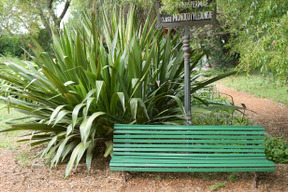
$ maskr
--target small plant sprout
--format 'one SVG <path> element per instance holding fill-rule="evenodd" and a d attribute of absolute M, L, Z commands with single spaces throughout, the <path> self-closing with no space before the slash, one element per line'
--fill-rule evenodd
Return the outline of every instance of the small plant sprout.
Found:
<path fill-rule="evenodd" d="M 214 191 L 218 189 L 226 186 L 226 182 L 217 182 L 217 183 L 211 186 L 210 187 L 211 191 Z"/>

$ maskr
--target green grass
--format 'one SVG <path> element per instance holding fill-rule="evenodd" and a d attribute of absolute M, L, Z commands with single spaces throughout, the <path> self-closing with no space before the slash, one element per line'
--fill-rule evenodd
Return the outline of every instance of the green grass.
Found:
<path fill-rule="evenodd" d="M 32 153 L 25 151 L 21 151 L 15 159 L 19 165 L 23 166 L 21 167 L 26 167 L 32 163 L 33 159 L 34 159 L 37 157 L 30 154 Z"/>
<path fill-rule="evenodd" d="M 20 138 L 18 137 L 24 133 L 22 132 L 9 132 L 7 133 L 0 133 L 0 148 L 16 149 L 19 145 L 16 141 Z M 1 102 L 0 103 L 0 131 L 9 127 L 4 121 L 8 119 L 20 117 L 24 116 L 22 114 L 12 109 L 10 109 L 10 113 L 9 113 L 7 108 L 6 105 Z"/>
<path fill-rule="evenodd" d="M 286 85 L 280 85 L 276 83 L 273 79 L 274 78 L 265 77 L 255 74 L 248 76 L 240 74 L 238 75 L 229 77 L 224 79 L 219 82 L 227 87 L 231 87 L 237 89 L 237 90 L 247 92 L 252 94 L 258 97 L 266 98 L 270 98 L 276 101 L 283 102 L 281 103 L 288 104 L 288 86 Z"/>

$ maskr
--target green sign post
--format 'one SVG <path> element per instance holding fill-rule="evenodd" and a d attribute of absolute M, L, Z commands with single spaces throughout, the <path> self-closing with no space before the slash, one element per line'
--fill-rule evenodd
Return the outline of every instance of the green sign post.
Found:
<path fill-rule="evenodd" d="M 191 50 L 190 45 L 190 27 L 202 27 L 206 25 L 213 25 L 216 20 L 216 0 L 183 0 L 180 4 L 178 8 L 178 12 L 173 14 L 168 14 L 164 11 L 160 11 L 163 7 L 161 0 L 157 0 L 157 7 L 158 11 L 157 20 L 157 24 L 158 28 L 184 28 L 183 44 L 184 60 L 184 68 L 185 72 L 184 76 L 184 102 L 187 119 L 189 125 L 192 125 L 191 114 L 191 92 L 190 69 L 190 54 Z"/>

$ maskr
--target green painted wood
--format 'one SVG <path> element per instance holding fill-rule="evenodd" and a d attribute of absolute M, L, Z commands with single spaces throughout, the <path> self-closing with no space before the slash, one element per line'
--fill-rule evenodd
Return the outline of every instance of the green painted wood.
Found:
<path fill-rule="evenodd" d="M 231 136 L 213 135 L 132 135 L 126 134 L 128 135 L 114 135 L 115 140 L 116 139 L 131 138 L 139 138 L 143 139 L 148 138 L 157 138 L 155 139 L 163 138 L 167 139 L 169 138 L 174 139 L 178 138 L 178 139 L 182 138 L 182 139 L 186 138 L 187 139 L 240 139 L 240 137 L 238 136 Z M 241 136 L 241 139 L 264 139 L 264 136 Z"/>
<path fill-rule="evenodd" d="M 112 162 L 111 161 L 110 166 L 115 167 L 119 166 L 130 167 L 164 167 L 162 168 L 167 167 L 178 168 L 182 167 L 197 168 L 223 168 L 223 167 L 227 168 L 232 167 L 230 168 L 245 167 L 261 167 L 274 166 L 269 163 L 264 164 L 266 163 L 260 164 L 261 163 L 255 164 L 251 163 L 241 164 L 242 163 L 236 164 L 216 164 L 212 163 L 208 164 L 194 164 L 190 163 L 174 164 L 175 163 L 167 164 L 147 163 L 124 163 L 116 163 Z"/>
<path fill-rule="evenodd" d="M 264 149 L 210 149 L 194 148 L 190 149 L 190 148 L 185 149 L 181 148 L 113 148 L 113 151 L 135 151 L 135 152 L 139 151 L 144 152 L 144 151 L 155 152 L 215 152 L 222 153 L 226 152 L 233 153 L 254 153 L 264 153 Z"/>
<path fill-rule="evenodd" d="M 183 148 L 187 149 L 192 148 L 199 148 L 218 149 L 223 149 L 227 148 L 240 149 L 265 149 L 265 146 L 263 145 L 210 145 L 196 145 L 178 144 L 138 144 L 132 144 L 129 143 L 125 144 L 114 144 L 113 147 L 116 148 Z"/>
<path fill-rule="evenodd" d="M 145 129 L 143 130 L 148 129 L 153 130 L 151 129 L 158 130 L 233 130 L 242 130 L 246 131 L 253 130 L 260 130 L 264 131 L 264 127 L 260 126 L 193 126 L 167 125 L 135 125 L 119 124 L 115 124 L 114 127 L 115 130 L 122 129 Z"/>
<path fill-rule="evenodd" d="M 182 156 L 171 156 L 173 157 L 166 155 L 168 156 L 144 156 L 146 155 L 140 156 L 132 156 L 127 155 L 123 156 L 114 156 L 112 160 L 113 161 L 121 160 L 134 159 L 140 159 L 143 161 L 149 160 L 152 159 L 165 159 L 184 160 L 209 160 L 213 162 L 215 160 L 249 160 L 247 159 L 254 160 L 267 160 L 265 156 L 256 156 L 254 157 L 252 156 L 248 158 L 246 157 L 231 157 L 227 156 L 219 157 L 210 157 L 196 156 L 192 157 Z"/>
<path fill-rule="evenodd" d="M 172 143 L 179 143 L 192 144 L 203 143 L 210 144 L 208 143 L 219 144 L 264 144 L 264 140 L 224 140 L 220 139 L 200 140 L 193 140 L 175 139 L 128 139 L 122 138 L 124 139 L 114 139 L 113 142 L 116 143 Z"/>
<path fill-rule="evenodd" d="M 111 165 L 119 164 L 118 166 L 122 164 L 138 163 L 139 164 L 143 163 L 144 164 L 157 164 L 160 166 L 166 164 L 168 164 L 172 166 L 180 164 L 182 165 L 189 164 L 189 165 L 194 164 L 206 165 L 207 164 L 211 165 L 213 161 L 213 165 L 220 164 L 225 166 L 228 165 L 241 164 L 246 164 L 253 165 L 251 164 L 268 165 L 273 166 L 274 164 L 266 160 L 258 159 L 257 160 L 253 159 L 228 159 L 230 160 L 224 159 L 202 159 L 198 160 L 192 159 L 189 160 L 183 159 L 140 159 L 134 158 L 120 159 L 116 158 L 111 161 Z"/>
<path fill-rule="evenodd" d="M 243 135 L 247 135 L 248 133 L 247 131 L 209 131 L 211 130 L 203 131 L 162 131 L 143 130 L 116 130 L 115 129 L 114 134 L 139 134 L 144 135 L 142 134 L 149 135 L 154 135 L 152 134 L 159 135 L 198 135 L 196 134 L 203 135 Z M 250 135 L 264 135 L 266 134 L 262 131 L 249 131 L 249 136 Z"/>
<path fill-rule="evenodd" d="M 270 172 L 275 171 L 275 168 L 260 168 L 262 167 L 256 168 L 149 168 L 123 167 L 110 167 L 110 170 L 113 171 L 129 171 L 148 172 Z"/>
<path fill-rule="evenodd" d="M 113 151 L 113 156 L 118 156 L 122 155 L 126 156 L 144 156 L 151 157 L 149 156 L 162 157 L 203 157 L 252 157 L 250 156 L 257 157 L 265 157 L 265 154 L 263 153 L 240 153 L 242 154 L 236 153 L 177 153 L 159 152 L 158 153 L 152 152 L 153 153 L 148 152 L 144 153 L 145 152 L 121 152 Z"/>
<path fill-rule="evenodd" d="M 264 128 L 259 126 L 177 126 L 155 125 L 118 125 L 114 126 L 114 138 L 113 155 L 110 164 L 111 170 L 126 171 L 172 172 L 244 172 L 251 171 L 255 172 L 262 171 L 275 171 L 275 167 L 273 163 L 267 160 L 264 153 Z"/>

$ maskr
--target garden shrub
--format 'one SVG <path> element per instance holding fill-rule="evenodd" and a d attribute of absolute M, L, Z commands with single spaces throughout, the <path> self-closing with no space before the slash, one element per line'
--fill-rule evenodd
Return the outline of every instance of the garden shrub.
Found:
<path fill-rule="evenodd" d="M 272 137 L 265 137 L 265 150 L 266 158 L 276 163 L 288 163 L 288 144 L 283 137 L 278 138 L 276 137 L 270 138 Z"/>
<path fill-rule="evenodd" d="M 6 73 L 0 74 L 0 78 L 10 83 L 8 88 L 4 87 L 9 97 L 0 97 L 10 106 L 25 114 L 26 122 L 17 123 L 17 119 L 9 121 L 12 127 L 4 131 L 31 130 L 31 137 L 22 141 L 30 141 L 32 146 L 45 145 L 41 156 L 50 159 L 51 167 L 55 167 L 58 163 L 68 161 L 65 173 L 65 178 L 74 166 L 77 166 L 81 159 L 85 159 L 88 170 L 91 166 L 91 162 L 97 146 L 107 144 L 106 156 L 112 151 L 111 142 L 113 134 L 113 127 L 114 123 L 127 124 L 183 124 L 186 118 L 183 105 L 184 95 L 183 83 L 184 79 L 184 71 L 182 45 L 177 34 L 172 37 L 169 33 L 165 38 L 162 32 L 154 30 L 155 20 L 151 26 L 149 15 L 144 25 L 137 23 L 136 9 L 132 6 L 127 14 L 120 7 L 115 7 L 110 11 L 105 9 L 91 15 L 83 14 L 82 25 L 77 28 L 64 28 L 63 33 L 53 38 L 53 54 L 47 53 L 35 40 L 30 48 L 34 51 L 33 61 L 17 62 L 9 61 L 3 62 L 9 69 Z M 231 74 L 226 74 L 208 79 L 200 79 L 201 75 L 198 74 L 194 76 L 192 70 L 196 65 L 201 57 L 197 52 L 193 51 L 191 74 L 192 78 L 191 93 L 197 95 L 197 91 L 218 80 Z M 202 100 L 206 107 L 210 102 Z M 104 23 L 100 27 L 98 23 Z"/>
<path fill-rule="evenodd" d="M 24 53 L 23 48 L 25 48 L 25 46 L 24 39 L 19 35 L 10 35 L 12 34 L 3 33 L 0 37 L 0 55 L 11 56 L 17 57 L 21 58 L 22 54 Z"/>

